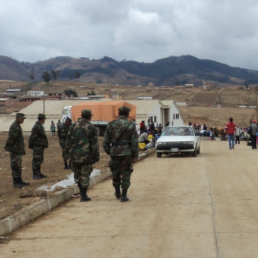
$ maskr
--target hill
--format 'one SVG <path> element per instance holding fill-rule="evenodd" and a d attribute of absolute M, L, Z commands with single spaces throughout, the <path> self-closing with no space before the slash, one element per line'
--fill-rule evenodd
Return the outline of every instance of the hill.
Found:
<path fill-rule="evenodd" d="M 0 79 L 8 80 L 23 81 L 29 80 L 29 76 L 28 69 L 21 63 L 11 58 L 3 56 L 0 56 Z"/>
<path fill-rule="evenodd" d="M 158 86 L 166 85 L 170 86 L 191 83 L 197 85 L 201 85 L 203 81 L 213 81 L 218 83 L 235 84 L 241 84 L 245 82 L 250 83 L 258 83 L 258 73 L 257 71 L 240 68 L 232 67 L 225 64 L 205 59 L 199 59 L 190 55 L 177 57 L 173 56 L 158 60 L 152 63 L 144 63 L 133 61 L 117 61 L 111 58 L 107 57 L 97 60 L 85 58 L 58 57 L 47 60 L 34 63 L 23 62 L 19 62 L 8 57 L 0 56 L 0 79 L 4 79 L 20 81 L 41 80 L 42 74 L 46 71 L 50 73 L 53 79 L 64 80 L 72 80 L 84 82 L 106 83 L 128 85 L 147 85 L 151 83 Z"/>

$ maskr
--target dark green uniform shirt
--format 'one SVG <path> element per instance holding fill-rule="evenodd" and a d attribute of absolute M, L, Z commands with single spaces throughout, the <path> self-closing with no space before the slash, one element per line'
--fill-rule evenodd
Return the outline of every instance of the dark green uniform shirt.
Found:
<path fill-rule="evenodd" d="M 61 124 L 59 135 L 59 140 L 61 148 L 63 148 L 63 150 L 66 146 L 66 140 L 69 130 L 71 126 L 72 125 L 68 125 L 64 124 L 62 126 Z"/>
<path fill-rule="evenodd" d="M 137 134 L 135 126 L 133 122 L 128 121 L 128 118 L 124 116 L 119 116 L 119 118 L 109 123 L 107 126 L 104 136 L 103 146 L 106 153 L 112 156 L 132 156 L 132 158 L 137 158 L 138 156 L 138 145 Z"/>
<path fill-rule="evenodd" d="M 31 135 L 29 139 L 29 148 L 41 147 L 42 148 L 48 148 L 48 142 L 43 125 L 38 121 L 37 121 L 34 126 L 33 126 Z"/>
<path fill-rule="evenodd" d="M 5 146 L 5 150 L 11 152 L 18 154 L 25 154 L 24 139 L 22 129 L 20 125 L 16 120 L 10 127 L 9 132 L 8 138 Z"/>
<path fill-rule="evenodd" d="M 93 164 L 99 160 L 99 149 L 98 140 L 97 136 L 98 136 L 97 130 L 94 125 L 91 124 L 90 121 L 84 118 L 80 118 L 74 125 L 70 127 L 67 137 L 66 142 L 66 148 L 69 152 L 70 159 L 73 162 L 84 164 Z"/>

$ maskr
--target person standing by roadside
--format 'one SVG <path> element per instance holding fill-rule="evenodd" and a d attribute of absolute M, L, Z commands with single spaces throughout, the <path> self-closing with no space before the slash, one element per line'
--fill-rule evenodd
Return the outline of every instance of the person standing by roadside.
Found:
<path fill-rule="evenodd" d="M 60 120 L 58 120 L 57 124 L 56 124 L 58 136 L 59 136 L 62 124 Z"/>
<path fill-rule="evenodd" d="M 51 131 L 52 136 L 55 136 L 56 127 L 54 121 L 51 121 L 50 129 Z"/>
<path fill-rule="evenodd" d="M 21 125 L 24 121 L 24 119 L 26 119 L 25 115 L 22 113 L 17 113 L 16 115 L 16 119 L 10 127 L 9 132 L 9 133 L 4 149 L 10 153 L 10 157 L 13 182 L 13 186 L 16 188 L 21 188 L 30 184 L 23 181 L 22 178 L 22 155 L 25 155 L 25 150 L 23 132 L 21 126 Z"/>
<path fill-rule="evenodd" d="M 240 138 L 242 131 L 240 127 L 236 127 L 235 136 L 236 137 L 235 142 L 236 144 L 240 144 Z"/>
<path fill-rule="evenodd" d="M 256 133 L 258 130 L 258 128 L 255 120 L 254 119 L 249 127 L 249 132 L 251 139 L 251 143 L 252 149 L 256 149 Z"/>
<path fill-rule="evenodd" d="M 229 123 L 227 123 L 226 128 L 227 133 L 228 137 L 229 147 L 230 151 L 232 149 L 234 149 L 235 137 L 234 137 L 236 125 L 233 122 L 233 118 L 231 118 L 233 117 L 229 118 Z"/>
<path fill-rule="evenodd" d="M 33 151 L 32 167 L 33 173 L 33 179 L 39 179 L 48 177 L 41 173 L 41 164 L 43 163 L 44 157 L 44 149 L 49 147 L 48 146 L 48 142 L 43 125 L 45 122 L 46 117 L 43 113 L 38 115 L 38 120 L 35 124 L 32 129 L 31 135 L 29 139 L 29 146 Z"/>
<path fill-rule="evenodd" d="M 123 202 L 129 201 L 127 195 L 127 191 L 130 185 L 130 178 L 133 171 L 133 162 L 138 156 L 138 145 L 136 129 L 134 124 L 128 120 L 130 110 L 127 106 L 123 106 L 119 108 L 119 116 L 117 120 L 112 121 L 108 124 L 104 135 L 103 146 L 106 153 L 111 156 L 110 166 L 112 174 L 113 185 L 115 189 L 115 197 Z M 122 189 L 122 196 L 120 189 L 120 184 Z"/>
<path fill-rule="evenodd" d="M 59 138 L 59 142 L 62 149 L 62 155 L 64 163 L 64 169 L 68 169 L 71 168 L 71 162 L 69 162 L 69 166 L 67 162 L 69 158 L 68 151 L 66 148 L 66 140 L 71 124 L 71 119 L 68 117 L 67 117 L 63 125 L 61 126 L 59 134 L 58 133 Z"/>
<path fill-rule="evenodd" d="M 147 131 L 146 124 L 145 126 L 145 121 L 141 121 L 140 126 L 140 134 L 141 134 L 146 131 Z"/>
<path fill-rule="evenodd" d="M 74 173 L 74 180 L 78 185 L 80 192 L 82 202 L 89 201 L 92 199 L 87 195 L 87 190 L 89 185 L 90 179 L 90 175 L 93 170 L 93 164 L 99 161 L 99 153 L 98 136 L 98 132 L 94 125 L 90 123 L 92 115 L 91 110 L 82 110 L 81 117 L 74 125 L 70 127 L 67 137 L 66 142 L 66 147 L 69 151 L 69 155 L 71 160 L 71 167 Z"/>

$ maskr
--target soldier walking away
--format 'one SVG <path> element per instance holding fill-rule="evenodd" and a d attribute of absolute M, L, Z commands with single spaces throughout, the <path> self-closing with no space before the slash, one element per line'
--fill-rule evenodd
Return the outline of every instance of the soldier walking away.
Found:
<path fill-rule="evenodd" d="M 33 179 L 39 179 L 47 177 L 47 176 L 41 173 L 41 164 L 43 163 L 44 157 L 44 149 L 49 147 L 48 146 L 48 142 L 43 125 L 45 122 L 46 117 L 43 113 L 38 115 L 38 120 L 35 124 L 32 129 L 31 135 L 29 139 L 29 146 L 33 151 L 32 167 L 33 173 Z"/>
<path fill-rule="evenodd" d="M 138 145 L 136 129 L 134 123 L 129 121 L 128 120 L 130 110 L 127 106 L 123 106 L 119 108 L 119 115 L 118 119 L 113 121 L 108 124 L 105 132 L 104 137 L 103 145 L 105 152 L 111 156 L 110 166 L 112 174 L 113 185 L 115 189 L 115 197 L 123 202 L 128 201 L 127 192 L 130 185 L 130 178 L 133 171 L 133 166 L 132 166 L 134 159 L 137 159 L 138 155 Z M 120 184 L 122 189 L 122 196 L 120 189 Z"/>
<path fill-rule="evenodd" d="M 68 117 L 67 117 L 64 123 L 61 127 L 60 129 L 60 133 L 58 134 L 59 138 L 59 142 L 62 149 L 62 155 L 64 163 L 64 169 L 70 169 L 71 167 L 71 163 L 69 160 L 69 166 L 68 164 L 69 154 L 67 149 L 66 148 L 66 140 L 68 133 L 69 130 L 71 125 L 71 119 Z"/>
<path fill-rule="evenodd" d="M 13 186 L 16 188 L 21 188 L 30 184 L 23 181 L 22 178 L 22 157 L 25 153 L 25 149 L 24 142 L 23 132 L 20 124 L 22 124 L 26 118 L 24 114 L 22 113 L 17 113 L 16 115 L 16 119 L 10 127 L 9 130 L 9 134 L 4 149 L 10 153 L 10 162 L 12 173 L 13 182 Z"/>
<path fill-rule="evenodd" d="M 58 136 L 59 136 L 62 124 L 60 120 L 58 120 L 57 124 L 56 124 Z"/>
<path fill-rule="evenodd" d="M 89 201 L 92 199 L 87 196 L 87 191 L 89 184 L 90 179 L 90 175 L 93 170 L 93 164 L 99 161 L 99 156 L 98 133 L 97 129 L 90 122 L 92 115 L 91 110 L 82 110 L 81 117 L 74 125 L 70 127 L 66 141 L 66 147 L 69 151 L 69 156 L 71 160 L 72 164 L 72 169 L 74 173 L 74 180 L 78 185 L 80 192 L 82 202 Z"/>

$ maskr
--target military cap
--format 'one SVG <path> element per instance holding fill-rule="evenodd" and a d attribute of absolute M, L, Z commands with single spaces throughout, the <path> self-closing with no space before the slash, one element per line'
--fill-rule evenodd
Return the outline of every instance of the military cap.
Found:
<path fill-rule="evenodd" d="M 25 113 L 17 113 L 16 116 L 16 118 L 26 119 L 25 115 L 23 114 Z"/>
<path fill-rule="evenodd" d="M 119 108 L 119 113 L 129 113 L 130 112 L 130 108 L 125 106 L 123 106 Z"/>
<path fill-rule="evenodd" d="M 92 115 L 91 110 L 86 109 L 82 110 L 81 115 L 81 116 L 85 118 L 86 117 L 91 117 Z"/>
<path fill-rule="evenodd" d="M 38 120 L 46 119 L 46 118 L 45 114 L 38 114 Z"/>

